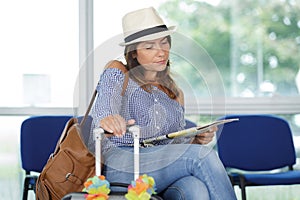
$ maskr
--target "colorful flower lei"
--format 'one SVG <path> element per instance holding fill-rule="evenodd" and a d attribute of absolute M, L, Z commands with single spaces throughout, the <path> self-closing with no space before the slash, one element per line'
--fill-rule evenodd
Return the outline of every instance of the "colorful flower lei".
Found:
<path fill-rule="evenodd" d="M 110 185 L 108 181 L 106 179 L 105 181 L 105 176 L 101 175 L 102 176 L 95 176 L 91 178 L 88 178 L 86 182 L 84 183 L 84 187 L 83 192 L 87 192 L 88 194 L 85 195 L 86 200 L 106 200 L 110 197 L 108 195 L 110 192 Z"/>
<path fill-rule="evenodd" d="M 152 194 L 156 194 L 155 190 L 156 190 L 155 186 L 155 182 L 153 178 L 145 174 L 141 176 L 135 181 L 133 181 L 132 180 L 131 185 L 128 186 L 128 192 L 125 196 L 127 200 L 148 200 L 150 199 Z"/>
<path fill-rule="evenodd" d="M 124 197 L 128 200 L 148 200 L 150 199 L 152 194 L 156 194 L 155 182 L 153 178 L 145 174 L 140 176 L 139 177 L 136 181 L 132 181 L 130 185 L 128 187 L 128 191 Z M 85 196 L 86 200 L 106 200 L 110 197 L 108 195 L 110 192 L 110 186 L 109 181 L 105 180 L 105 176 L 95 176 L 91 178 L 90 178 L 84 183 L 84 187 L 83 192 L 88 192 Z"/>

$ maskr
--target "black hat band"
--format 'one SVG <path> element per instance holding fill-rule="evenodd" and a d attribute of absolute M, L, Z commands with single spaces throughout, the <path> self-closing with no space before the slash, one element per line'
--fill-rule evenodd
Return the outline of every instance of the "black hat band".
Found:
<path fill-rule="evenodd" d="M 158 26 L 150 28 L 140 31 L 128 36 L 124 39 L 126 43 L 127 43 L 139 38 L 152 34 L 164 31 L 166 31 L 169 29 L 165 26 L 167 25 L 161 25 L 159 26 Z"/>

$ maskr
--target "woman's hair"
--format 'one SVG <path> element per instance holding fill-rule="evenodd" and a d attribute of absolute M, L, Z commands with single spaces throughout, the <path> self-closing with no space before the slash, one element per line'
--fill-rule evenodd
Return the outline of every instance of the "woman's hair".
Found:
<path fill-rule="evenodd" d="M 145 80 L 144 75 L 144 69 L 139 63 L 136 57 L 136 48 L 138 44 L 139 43 L 133 43 L 135 44 L 128 45 L 125 47 L 124 54 L 126 61 L 127 62 L 126 67 L 129 72 L 129 77 L 137 82 L 145 91 L 150 92 L 151 92 L 151 82 Z M 162 71 L 157 73 L 157 80 L 156 80 L 159 84 L 159 88 L 163 90 L 170 98 L 175 99 L 179 96 L 179 90 L 175 82 L 171 76 L 170 73 L 170 62 L 168 59 L 166 69 Z M 170 45 L 171 45 L 171 37 L 167 35 L 167 39 Z"/>

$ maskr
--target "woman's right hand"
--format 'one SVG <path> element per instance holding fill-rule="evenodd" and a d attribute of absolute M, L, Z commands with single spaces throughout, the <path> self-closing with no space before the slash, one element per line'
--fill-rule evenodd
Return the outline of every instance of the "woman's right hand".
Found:
<path fill-rule="evenodd" d="M 133 125 L 135 122 L 135 120 L 129 120 L 127 123 L 123 117 L 117 114 L 115 115 L 110 115 L 104 118 L 100 121 L 100 127 L 104 129 L 106 131 L 114 135 L 115 136 L 122 137 L 126 132 L 126 126 L 129 125 Z M 107 134 L 108 137 L 111 134 Z"/>

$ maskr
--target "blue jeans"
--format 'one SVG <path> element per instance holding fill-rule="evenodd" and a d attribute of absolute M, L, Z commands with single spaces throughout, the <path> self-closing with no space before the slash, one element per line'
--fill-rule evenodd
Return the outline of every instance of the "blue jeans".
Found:
<path fill-rule="evenodd" d="M 156 185 L 156 191 L 162 195 L 166 199 L 182 199 L 191 200 L 195 199 L 228 200 L 236 200 L 235 194 L 226 172 L 219 158 L 214 150 L 205 146 L 192 144 L 174 144 L 170 145 L 163 145 L 146 148 L 140 148 L 140 174 L 146 174 L 154 178 Z M 105 162 L 105 167 L 103 173 L 109 182 L 121 182 L 130 184 L 130 182 L 134 179 L 133 170 L 133 147 L 118 147 L 110 150 L 103 155 Z M 112 188 L 113 191 L 120 189 Z"/>

